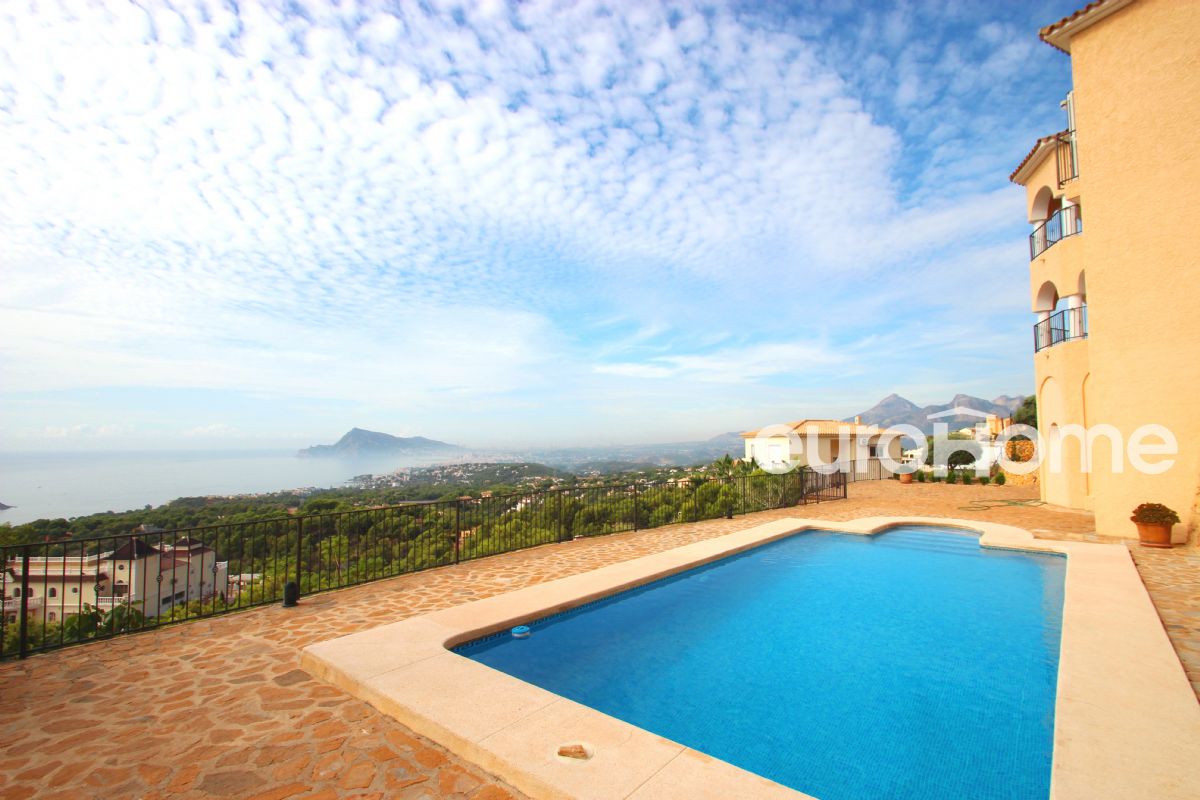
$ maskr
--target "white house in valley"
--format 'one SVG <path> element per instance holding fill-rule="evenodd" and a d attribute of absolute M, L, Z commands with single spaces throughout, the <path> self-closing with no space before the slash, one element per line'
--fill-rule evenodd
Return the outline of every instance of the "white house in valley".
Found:
<path fill-rule="evenodd" d="M 109 593 L 109 577 L 99 559 L 98 555 L 78 557 L 29 558 L 28 579 L 22 579 L 21 560 L 10 560 L 0 575 L 0 611 L 6 623 L 15 623 L 23 604 L 28 618 L 48 622 L 59 622 L 69 615 L 79 613 L 84 605 L 97 606 L 97 597 Z M 22 605 L 22 593 L 27 594 Z"/>
<path fill-rule="evenodd" d="M 871 425 L 863 425 L 857 417 L 854 422 L 825 419 L 808 419 L 769 426 L 741 434 L 745 447 L 745 460 L 751 460 L 768 469 L 832 464 L 839 461 L 862 464 L 886 455 L 899 463 L 901 459 L 901 436 L 892 434 L 886 429 Z"/>
<path fill-rule="evenodd" d="M 7 623 L 15 623 L 23 604 L 28 618 L 43 623 L 60 622 L 70 615 L 81 613 L 85 604 L 105 612 L 119 605 L 128 605 L 150 618 L 170 613 L 173 608 L 196 600 L 208 601 L 218 594 L 225 598 L 228 592 L 228 566 L 213 550 L 197 540 L 184 538 L 168 544 L 152 545 L 137 537 L 131 537 L 115 550 L 90 555 L 29 558 L 27 576 L 19 559 L 12 559 L 5 565 L 0 581 L 0 614 Z"/>

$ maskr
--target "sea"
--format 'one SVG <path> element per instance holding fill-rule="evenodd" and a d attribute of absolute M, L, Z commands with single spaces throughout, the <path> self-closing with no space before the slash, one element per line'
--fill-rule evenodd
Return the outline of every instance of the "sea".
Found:
<path fill-rule="evenodd" d="M 36 453 L 0 452 L 0 503 L 12 507 L 0 512 L 0 523 L 20 524 L 42 518 L 68 518 L 109 511 L 125 511 L 163 504 L 178 497 L 261 493 L 302 488 L 328 488 L 341 486 L 353 477 L 367 473 L 385 474 L 399 468 L 429 464 L 428 460 L 406 460 L 402 455 L 379 459 L 345 460 L 334 458 L 301 458 L 293 451 L 236 450 L 232 451 L 77 452 Z"/>

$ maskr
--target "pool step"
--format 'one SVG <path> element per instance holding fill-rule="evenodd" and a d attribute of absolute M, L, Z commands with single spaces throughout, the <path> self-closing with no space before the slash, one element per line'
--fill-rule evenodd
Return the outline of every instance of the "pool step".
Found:
<path fill-rule="evenodd" d="M 971 553 L 980 551 L 977 536 L 932 532 L 897 531 L 897 532 L 880 534 L 880 541 L 892 547 L 935 552 L 956 553 Z"/>

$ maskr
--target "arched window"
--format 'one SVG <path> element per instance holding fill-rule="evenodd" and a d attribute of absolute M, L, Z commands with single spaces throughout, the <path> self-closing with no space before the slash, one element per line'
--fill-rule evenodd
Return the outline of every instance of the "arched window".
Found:
<path fill-rule="evenodd" d="M 22 590 L 18 587 L 13 588 L 13 598 L 20 598 Z"/>
<path fill-rule="evenodd" d="M 48 617 L 48 622 L 52 622 L 56 621 L 56 613 L 54 612 L 49 612 Z"/>
<path fill-rule="evenodd" d="M 52 587 L 48 589 L 47 596 L 53 598 L 57 596 L 57 587 Z"/>

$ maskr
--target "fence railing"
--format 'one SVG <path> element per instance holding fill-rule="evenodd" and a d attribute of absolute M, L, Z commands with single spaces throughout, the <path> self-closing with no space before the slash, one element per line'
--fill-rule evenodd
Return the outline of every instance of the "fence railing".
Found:
<path fill-rule="evenodd" d="M 1036 227 L 1029 237 L 1031 260 L 1036 258 L 1043 252 L 1066 237 L 1082 233 L 1083 226 L 1079 205 L 1062 208 Z"/>
<path fill-rule="evenodd" d="M 423 502 L 330 513 L 273 518 L 168 531 L 154 531 L 0 547 L 0 659 L 18 657 L 281 601 L 286 584 L 295 583 L 302 595 L 345 587 L 544 544 L 844 498 L 848 481 L 886 477 L 881 465 L 876 461 L 826 475 L 806 468 L 788 473 L 568 488 Z"/>
<path fill-rule="evenodd" d="M 1034 324 L 1035 352 L 1072 340 L 1087 338 L 1088 333 L 1087 314 L 1087 306 L 1064 309 Z"/>
<path fill-rule="evenodd" d="M 1068 182 L 1078 177 L 1078 164 L 1076 132 L 1073 128 L 1069 130 L 1056 135 L 1056 160 L 1058 187 L 1062 188 Z"/>

